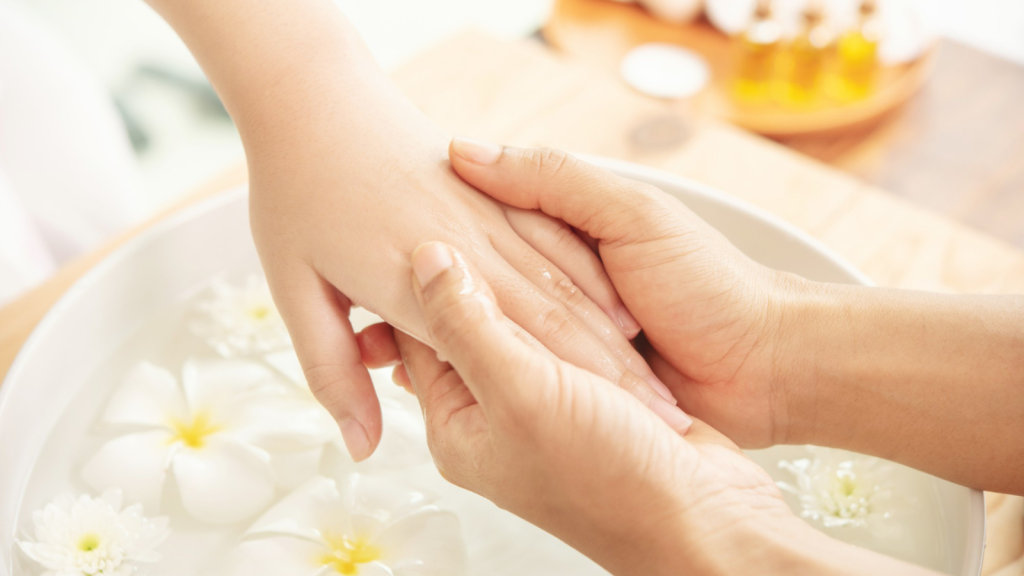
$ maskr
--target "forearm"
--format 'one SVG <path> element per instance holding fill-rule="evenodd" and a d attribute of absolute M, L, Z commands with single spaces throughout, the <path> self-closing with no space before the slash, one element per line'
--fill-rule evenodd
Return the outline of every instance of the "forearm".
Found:
<path fill-rule="evenodd" d="M 172 25 L 196 57 L 236 123 L 252 164 L 254 155 L 278 160 L 301 161 L 304 155 L 322 153 L 320 144 L 331 143 L 331 153 L 363 155 L 374 147 L 372 136 L 400 133 L 404 137 L 419 130 L 435 130 L 384 76 L 352 26 L 331 0 L 217 0 L 148 0 L 149 4 Z M 351 149 L 337 150 L 337 130 L 354 135 L 345 140 Z"/>
<path fill-rule="evenodd" d="M 711 520 L 724 525 L 718 529 L 710 532 L 710 536 L 689 547 L 670 546 L 664 549 L 661 569 L 643 573 L 645 574 L 720 576 L 747 574 L 805 576 L 937 576 L 934 572 L 830 538 L 794 516 L 780 517 L 776 516 L 764 517 L 749 515 L 730 523 L 718 518 Z M 677 537 L 680 542 L 686 542 L 686 534 Z"/>
<path fill-rule="evenodd" d="M 1024 296 L 964 296 L 808 283 L 778 336 L 783 343 L 777 377 L 785 386 L 790 419 L 786 443 L 812 443 L 864 452 L 900 462 L 972 487 L 1024 494 Z"/>

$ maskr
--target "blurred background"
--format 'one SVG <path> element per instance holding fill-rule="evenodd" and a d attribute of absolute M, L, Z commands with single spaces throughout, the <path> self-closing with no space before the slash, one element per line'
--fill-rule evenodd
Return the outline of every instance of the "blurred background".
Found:
<path fill-rule="evenodd" d="M 176 202 L 191 190 L 244 158 L 236 131 L 191 56 L 170 28 L 141 0 L 0 0 L 0 305 L 43 280 L 64 263 L 93 248 L 115 233 Z M 504 38 L 537 37 L 552 13 L 554 0 L 338 0 L 338 4 L 358 28 L 383 67 L 391 71 L 430 46 L 469 27 Z M 1024 75 L 1024 0 L 932 0 L 917 3 L 930 31 L 1008 64 L 1015 83 Z M 970 88 L 985 91 L 984 84 Z"/>

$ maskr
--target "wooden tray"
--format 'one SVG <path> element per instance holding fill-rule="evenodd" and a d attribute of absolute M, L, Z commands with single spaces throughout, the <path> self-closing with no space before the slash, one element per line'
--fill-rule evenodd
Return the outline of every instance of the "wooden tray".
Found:
<path fill-rule="evenodd" d="M 669 24 L 656 19 L 637 5 L 604 0 L 556 0 L 551 16 L 543 30 L 544 37 L 553 46 L 566 53 L 617 71 L 621 59 L 632 47 L 649 42 L 664 42 L 679 45 L 694 51 L 706 58 L 712 71 L 712 86 L 693 101 L 693 106 L 697 112 L 723 119 L 758 133 L 775 136 L 786 136 L 833 131 L 869 122 L 904 103 L 921 87 L 928 76 L 934 60 L 934 48 L 912 63 L 880 69 L 874 92 L 866 99 L 847 104 L 831 103 L 812 108 L 794 108 L 775 103 L 752 105 L 735 103 L 728 91 L 728 77 L 732 47 L 730 39 L 703 20 L 684 25 Z"/>

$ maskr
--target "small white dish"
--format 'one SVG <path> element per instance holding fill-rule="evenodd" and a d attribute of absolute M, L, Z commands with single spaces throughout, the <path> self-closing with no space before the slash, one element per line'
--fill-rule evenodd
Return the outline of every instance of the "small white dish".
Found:
<path fill-rule="evenodd" d="M 620 73 L 625 82 L 637 91 L 649 96 L 666 99 L 680 99 L 695 95 L 706 87 L 710 78 L 709 68 L 704 58 L 694 52 L 673 44 L 657 43 L 648 43 L 636 47 L 624 56 L 620 66 Z"/>

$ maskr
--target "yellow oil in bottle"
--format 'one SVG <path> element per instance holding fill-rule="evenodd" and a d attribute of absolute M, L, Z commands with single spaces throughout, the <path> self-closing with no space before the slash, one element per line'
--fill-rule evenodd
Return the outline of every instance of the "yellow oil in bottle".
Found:
<path fill-rule="evenodd" d="M 880 24 L 877 17 L 877 7 L 874 0 L 862 0 L 859 12 L 859 21 L 857 27 L 841 35 L 836 46 L 837 70 L 836 95 L 840 100 L 851 101 L 866 98 L 872 91 L 878 68 L 877 49 L 880 36 Z"/>
<path fill-rule="evenodd" d="M 810 106 L 816 104 L 822 97 L 822 79 L 833 42 L 833 34 L 825 24 L 821 6 L 817 2 L 808 4 L 802 15 L 803 23 L 801 31 L 787 46 L 782 67 L 784 71 L 784 81 L 782 89 L 782 99 L 787 104 L 795 106 Z"/>
<path fill-rule="evenodd" d="M 759 0 L 753 20 L 746 30 L 739 36 L 735 49 L 733 95 L 738 101 L 750 103 L 766 101 L 771 97 L 776 77 L 776 63 L 782 37 L 780 24 L 773 19 L 770 6 L 767 0 Z"/>

